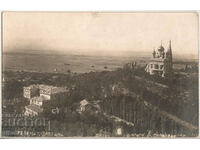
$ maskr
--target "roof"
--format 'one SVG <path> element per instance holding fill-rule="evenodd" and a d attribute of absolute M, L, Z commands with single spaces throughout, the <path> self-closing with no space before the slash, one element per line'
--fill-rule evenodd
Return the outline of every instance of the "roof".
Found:
<path fill-rule="evenodd" d="M 35 100 L 41 102 L 49 99 L 47 99 L 47 98 L 43 96 L 38 96 L 40 97 L 35 97 L 31 98 L 31 100 Z"/>
<path fill-rule="evenodd" d="M 39 113 L 43 111 L 43 109 L 36 105 L 32 104 L 27 106 L 24 108 L 30 109 L 35 112 L 38 112 Z"/>
<path fill-rule="evenodd" d="M 158 51 L 164 51 L 164 47 L 161 45 L 160 47 L 159 45 Z"/>
<path fill-rule="evenodd" d="M 52 88 L 52 91 L 50 92 L 55 93 L 60 93 L 69 91 L 65 88 L 67 87 L 56 87 Z"/>
<path fill-rule="evenodd" d="M 57 87 L 48 85 L 44 85 L 42 84 L 38 86 L 40 87 L 39 88 L 47 91 L 47 92 L 52 94 L 57 93 L 67 92 L 68 91 L 66 87 Z"/>
<path fill-rule="evenodd" d="M 79 103 L 83 106 L 85 106 L 89 104 L 89 102 L 85 99 L 83 100 Z"/>
<path fill-rule="evenodd" d="M 59 93 L 66 92 L 69 90 L 65 87 L 57 87 L 50 85 L 38 84 L 40 85 L 36 84 L 34 84 L 27 87 L 25 87 L 23 88 L 29 89 L 38 88 L 36 89 L 44 90 L 48 93 L 50 94 Z"/>

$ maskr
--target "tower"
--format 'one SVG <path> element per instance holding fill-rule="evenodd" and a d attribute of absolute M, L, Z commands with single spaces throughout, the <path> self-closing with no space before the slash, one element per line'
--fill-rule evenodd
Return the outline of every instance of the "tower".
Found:
<path fill-rule="evenodd" d="M 169 70 L 171 73 L 173 65 L 172 60 L 172 52 L 171 43 L 171 39 L 169 42 L 169 45 L 166 57 L 167 57 L 169 65 Z"/>

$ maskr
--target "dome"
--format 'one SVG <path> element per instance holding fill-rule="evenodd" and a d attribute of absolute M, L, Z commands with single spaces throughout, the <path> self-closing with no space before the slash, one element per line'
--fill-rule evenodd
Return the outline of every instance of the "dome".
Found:
<path fill-rule="evenodd" d="M 164 51 L 164 47 L 161 45 L 158 49 L 158 51 Z"/>

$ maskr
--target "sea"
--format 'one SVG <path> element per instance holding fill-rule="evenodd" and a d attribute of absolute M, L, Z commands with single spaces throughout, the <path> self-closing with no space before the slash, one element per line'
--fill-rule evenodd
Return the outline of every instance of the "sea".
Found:
<path fill-rule="evenodd" d="M 29 50 L 25 51 L 11 52 L 2 52 L 2 60 L 3 71 L 20 71 L 35 72 L 39 72 L 70 73 L 68 72 L 77 73 L 97 72 L 100 71 L 112 71 L 123 67 L 127 63 L 133 62 L 137 62 L 137 65 L 144 66 L 148 63 L 151 56 L 151 52 L 138 52 L 126 53 L 119 55 L 112 55 L 104 53 L 104 56 L 97 53 L 92 54 L 88 53 L 80 54 L 82 53 L 60 52 L 53 51 L 33 50 Z M 191 61 L 191 59 L 186 59 L 181 56 L 181 57 L 175 59 L 182 62 L 187 61 Z M 185 65 L 180 63 L 173 66 L 179 69 L 186 67 Z"/>
<path fill-rule="evenodd" d="M 131 56 L 115 56 L 107 55 L 109 56 L 103 55 L 91 55 L 83 54 L 61 53 L 57 53 L 53 52 L 53 53 L 50 52 L 46 53 L 38 51 L 31 51 L 27 52 L 13 52 L 3 53 L 3 66 L 3 71 L 10 71 L 8 70 L 17 71 L 39 72 L 46 72 L 67 73 L 69 72 L 78 73 L 94 72 L 101 71 L 111 71 L 122 67 L 127 63 L 136 61 L 140 63 L 141 64 L 145 65 L 147 59 L 143 57 Z"/>

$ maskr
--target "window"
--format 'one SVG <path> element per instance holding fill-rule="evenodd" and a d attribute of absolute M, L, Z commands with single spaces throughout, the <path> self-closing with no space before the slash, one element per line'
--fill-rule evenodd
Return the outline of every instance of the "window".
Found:
<path fill-rule="evenodd" d="M 155 64 L 155 69 L 158 69 L 159 66 L 157 65 L 159 64 Z"/>
<path fill-rule="evenodd" d="M 163 65 L 160 65 L 160 69 L 163 69 Z"/>
<path fill-rule="evenodd" d="M 153 68 L 153 64 L 151 64 L 151 68 Z"/>

